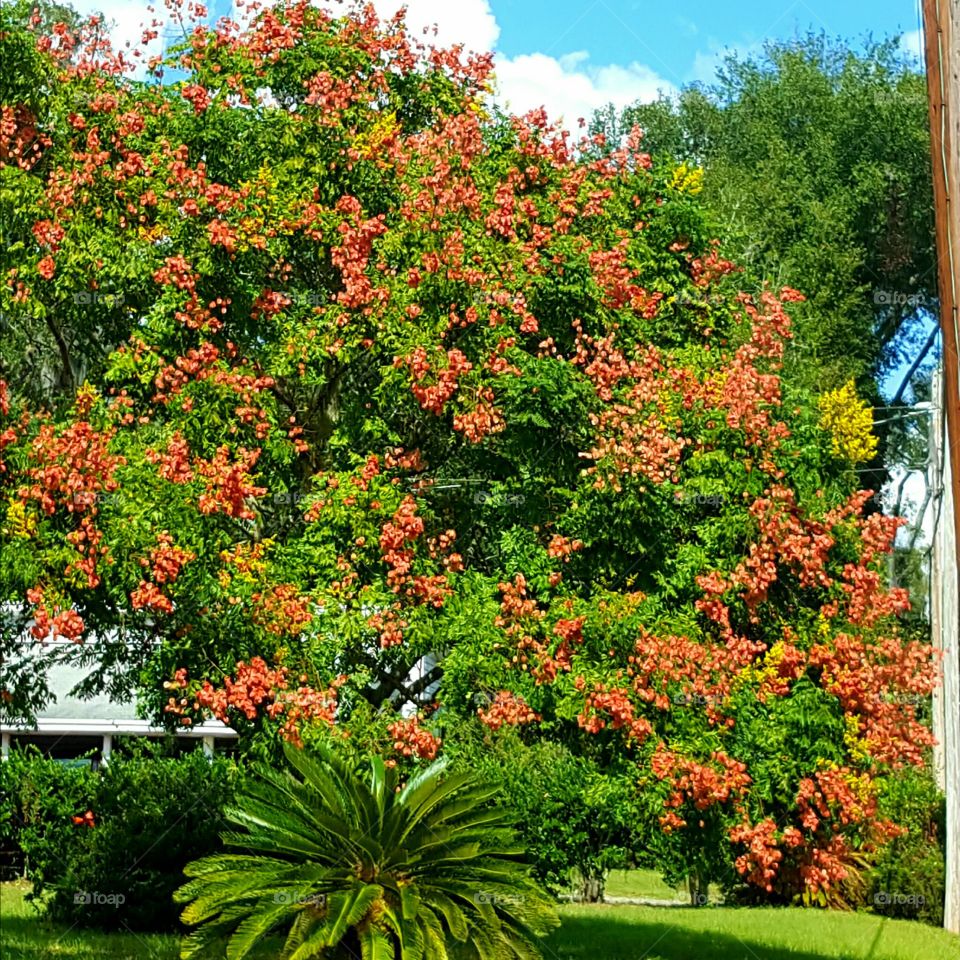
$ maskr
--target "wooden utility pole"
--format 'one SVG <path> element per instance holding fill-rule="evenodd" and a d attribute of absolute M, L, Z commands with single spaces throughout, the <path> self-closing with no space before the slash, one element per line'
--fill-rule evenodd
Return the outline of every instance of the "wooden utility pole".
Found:
<path fill-rule="evenodd" d="M 930 428 L 931 461 L 928 482 L 930 490 L 934 491 L 933 536 L 930 558 L 930 620 L 931 632 L 941 652 L 944 666 L 942 683 L 935 689 L 933 696 L 933 730 L 936 740 L 933 757 L 937 785 L 948 797 L 948 801 L 955 806 L 957 772 L 955 763 L 949 773 L 955 786 L 948 788 L 947 754 L 957 757 L 956 745 L 960 737 L 960 712 L 957 707 L 960 697 L 960 672 L 950 666 L 958 664 L 960 639 L 960 601 L 956 587 L 958 558 L 953 540 L 954 516 L 957 505 L 952 496 L 951 462 L 948 454 L 944 412 L 944 385 L 942 371 L 938 369 L 934 373 L 931 392 L 933 403 Z M 952 923 L 956 913 L 956 885 L 952 879 L 947 894 L 945 925 Z M 956 859 L 956 843 L 948 854 L 948 869 Z"/>
<path fill-rule="evenodd" d="M 960 0 L 923 0 L 925 55 L 927 69 L 942 341 L 943 386 L 939 405 L 944 413 L 943 484 L 939 526 L 935 533 L 932 574 L 941 605 L 947 605 L 933 638 L 943 655 L 943 686 L 935 707 L 941 725 L 943 778 L 947 800 L 946 889 L 944 927 L 960 934 L 960 669 L 956 615 L 950 624 L 949 608 L 955 613 L 960 592 L 960 430 L 960 317 L 958 311 L 960 252 Z M 952 512 L 952 530 L 943 523 Z M 940 550 L 935 549 L 938 537 L 945 537 Z"/>

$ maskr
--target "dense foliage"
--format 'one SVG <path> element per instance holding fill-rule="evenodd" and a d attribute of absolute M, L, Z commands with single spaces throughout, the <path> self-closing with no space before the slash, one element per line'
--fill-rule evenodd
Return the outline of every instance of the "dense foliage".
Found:
<path fill-rule="evenodd" d="M 72 925 L 134 930 L 176 930 L 178 912 L 171 895 L 183 882 L 183 868 L 191 859 L 220 850 L 219 835 L 226 825 L 224 809 L 233 797 L 239 773 L 233 762 L 220 758 L 211 761 L 198 749 L 179 757 L 115 755 L 110 764 L 94 772 L 87 766 L 70 766 L 29 751 L 14 750 L 0 768 L 4 805 L 10 808 L 9 828 L 3 836 L 22 851 L 23 874 L 32 884 L 32 897 L 46 905 L 49 916 Z"/>
<path fill-rule="evenodd" d="M 918 63 L 901 52 L 895 40 L 867 44 L 862 53 L 817 34 L 795 40 L 768 44 L 763 53 L 725 58 L 714 83 L 689 85 L 676 97 L 599 114 L 592 125 L 612 139 L 637 123 L 644 129 L 648 149 L 664 162 L 685 163 L 698 175 L 705 201 L 723 225 L 730 255 L 754 272 L 804 290 L 809 299 L 794 312 L 799 343 L 792 362 L 794 376 L 824 389 L 838 388 L 851 376 L 863 390 L 873 388 L 872 378 L 906 367 L 933 342 L 923 343 L 936 310 L 937 296 L 926 82 Z"/>
<path fill-rule="evenodd" d="M 555 894 L 572 894 L 584 901 L 602 900 L 608 870 L 633 864 L 634 852 L 646 845 L 650 831 L 642 810 L 632 762 L 624 758 L 618 763 L 601 765 L 594 759 L 573 753 L 569 747 L 547 739 L 524 744 L 519 731 L 509 726 L 492 732 L 473 721 L 458 726 L 455 739 L 446 746 L 456 768 L 470 769 L 500 786 L 504 802 L 517 813 L 517 830 L 535 877 Z"/>
<path fill-rule="evenodd" d="M 38 751 L 14 749 L 0 765 L 0 839 L 4 851 L 10 854 L 13 865 L 33 883 L 35 894 L 39 897 L 62 877 L 64 866 L 85 837 L 73 822 L 74 817 L 82 818 L 93 805 L 96 792 L 96 776 L 87 764 L 66 765 L 43 758 Z"/>
<path fill-rule="evenodd" d="M 126 77 L 93 28 L 33 38 L 20 27 L 3 28 L 0 52 L 24 54 L 24 74 L 3 79 L 3 214 L 11 243 L 0 254 L 0 308 L 39 342 L 35 362 L 1 388 L 2 597 L 8 621 L 1 676 L 6 711 L 27 714 L 45 695 L 22 667 L 25 643 L 65 637 L 97 686 L 140 690 L 146 709 L 182 725 L 212 713 L 248 734 L 274 729 L 293 742 L 385 729 L 380 749 L 403 769 L 435 755 L 463 716 L 563 743 L 603 764 L 631 763 L 671 872 L 694 869 L 703 882 L 737 874 L 773 897 L 826 901 L 855 884 L 859 864 L 899 830 L 876 810 L 882 782 L 899 765 L 922 765 L 931 734 L 917 710 L 934 682 L 929 646 L 903 633 L 906 591 L 886 588 L 882 570 L 898 523 L 870 511 L 854 465 L 870 444 L 868 418 L 839 438 L 807 382 L 781 377 L 801 293 L 755 287 L 710 237 L 696 175 L 653 163 L 637 130 L 609 152 L 600 137 L 577 148 L 539 112 L 520 118 L 497 115 L 485 93 L 492 59 L 418 47 L 399 19 L 380 25 L 369 9 L 336 18 L 301 1 L 269 8 L 247 26 L 201 23 L 139 82 Z"/>
<path fill-rule="evenodd" d="M 947 839 L 945 801 L 937 789 L 931 772 L 906 769 L 885 783 L 880 800 L 880 811 L 905 827 L 905 831 L 884 849 L 870 872 L 867 901 L 875 911 L 889 916 L 923 920 L 935 926 L 943 926 L 944 892 L 946 879 L 945 858 Z"/>
<path fill-rule="evenodd" d="M 243 960 L 265 934 L 282 928 L 285 937 L 281 960 L 317 957 L 393 960 L 396 956 L 441 960 L 453 955 L 486 960 L 539 957 L 535 942 L 557 924 L 555 907 L 529 878 L 519 858 L 508 809 L 490 804 L 498 791 L 468 772 L 444 776 L 444 761 L 431 764 L 401 786 L 396 770 L 376 756 L 362 772 L 327 750 L 316 755 L 291 747 L 286 750 L 287 768 L 262 767 L 228 814 L 239 830 L 224 837 L 227 844 L 244 852 L 219 854 L 191 864 L 185 872 L 191 879 L 178 893 L 185 923 L 201 926 L 185 940 L 182 957 L 202 956 L 211 944 L 228 938 L 227 957 Z"/>

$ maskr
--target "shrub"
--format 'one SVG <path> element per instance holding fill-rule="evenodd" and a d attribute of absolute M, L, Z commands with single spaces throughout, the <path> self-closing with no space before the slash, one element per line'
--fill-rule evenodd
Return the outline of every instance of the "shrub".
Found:
<path fill-rule="evenodd" d="M 906 828 L 906 833 L 894 839 L 881 853 L 867 876 L 867 900 L 872 909 L 887 916 L 920 920 L 938 926 L 942 926 L 945 883 L 945 804 L 929 771 L 906 769 L 887 782 L 881 801 L 881 808 L 887 816 Z"/>
<path fill-rule="evenodd" d="M 326 748 L 313 753 L 291 747 L 285 749 L 288 770 L 260 767 L 228 816 L 241 830 L 224 836 L 226 845 L 250 852 L 214 855 L 189 865 L 185 873 L 192 878 L 176 895 L 186 905 L 181 919 L 199 928 L 184 941 L 183 958 L 200 957 L 209 945 L 229 936 L 227 953 L 231 960 L 242 960 L 264 935 L 277 928 L 286 934 L 280 957 L 428 957 L 445 960 L 453 943 L 468 944 L 475 958 L 539 956 L 534 941 L 558 923 L 552 903 L 533 883 L 517 856 L 507 811 L 490 803 L 498 791 L 468 772 L 444 776 L 444 761 L 433 763 L 399 787 L 397 770 L 378 757 L 370 760 L 367 774 Z"/>
<path fill-rule="evenodd" d="M 0 763 L 0 881 L 14 879 L 19 876 L 22 858 L 19 846 L 19 834 L 22 822 L 18 792 L 19 772 L 17 762 L 18 756 L 11 755 L 11 762 Z"/>
<path fill-rule="evenodd" d="M 83 844 L 84 834 L 73 818 L 81 818 L 93 806 L 97 785 L 97 776 L 86 763 L 67 764 L 45 758 L 35 747 L 11 750 L 7 760 L 0 765 L 0 839 L 3 849 L 18 857 L 23 872 L 33 884 L 31 898 L 41 898 L 47 889 L 62 880 L 67 862 Z"/>
<path fill-rule="evenodd" d="M 601 900 L 607 870 L 625 865 L 635 844 L 638 804 L 636 785 L 628 774 L 609 767 L 602 769 L 588 758 L 576 756 L 565 746 L 548 740 L 525 745 L 514 728 L 505 728 L 473 737 L 466 729 L 458 734 L 457 743 L 448 745 L 459 766 L 468 767 L 501 785 L 504 801 L 516 811 L 519 834 L 536 878 L 555 893 L 568 891 L 575 873 L 581 900 Z"/>
<path fill-rule="evenodd" d="M 80 828 L 84 841 L 69 848 L 64 871 L 48 907 L 52 917 L 69 923 L 110 929 L 123 926 L 133 930 L 164 930 L 177 928 L 177 911 L 171 895 L 182 882 L 183 865 L 195 857 L 215 852 L 219 846 L 219 834 L 225 825 L 223 810 L 232 797 L 239 770 L 232 761 L 222 758 L 210 760 L 197 749 L 176 759 L 145 756 L 114 760 L 101 771 L 92 808 L 94 825 Z"/>

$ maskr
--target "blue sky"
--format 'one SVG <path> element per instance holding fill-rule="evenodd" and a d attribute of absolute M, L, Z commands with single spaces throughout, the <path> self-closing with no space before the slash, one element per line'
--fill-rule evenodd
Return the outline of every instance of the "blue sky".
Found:
<path fill-rule="evenodd" d="M 766 38 L 788 38 L 811 29 L 856 40 L 871 32 L 878 37 L 896 33 L 915 34 L 919 25 L 917 0 L 719 0 L 709 3 L 672 3 L 661 0 L 491 0 L 490 5 L 500 27 L 498 50 L 510 58 L 535 51 L 558 57 L 585 50 L 594 64 L 642 62 L 676 85 L 712 75 L 717 54 L 726 46 L 746 50 L 759 47 Z"/>
<path fill-rule="evenodd" d="M 765 40 L 790 38 L 813 30 L 844 38 L 859 45 L 869 33 L 878 38 L 902 33 L 906 49 L 920 51 L 918 0 L 717 0 L 709 3 L 672 3 L 661 0 L 489 0 L 489 7 L 499 29 L 496 44 L 506 94 L 515 93 L 526 109 L 538 93 L 568 115 L 575 100 L 570 74 L 586 75 L 597 89 L 582 96 L 585 102 L 607 91 L 615 102 L 625 100 L 628 89 L 648 97 L 650 86 L 675 88 L 694 80 L 710 81 L 725 51 L 748 53 L 760 50 Z M 547 61 L 557 61 L 563 70 L 558 75 Z M 537 73 L 548 78 L 543 84 L 536 81 Z M 458 0 L 470 6 L 482 0 Z"/>
<path fill-rule="evenodd" d="M 919 52 L 919 0 L 720 0 L 682 4 L 664 0 L 406 0 L 411 24 L 438 23 L 440 41 L 461 41 L 474 48 L 495 50 L 501 98 L 517 113 L 541 105 L 574 130 L 577 118 L 610 101 L 621 107 L 638 99 L 652 99 L 660 89 L 670 92 L 693 80 L 710 81 L 726 50 L 747 54 L 761 50 L 764 40 L 790 38 L 813 30 L 861 44 L 868 33 L 878 38 L 902 33 L 905 48 Z M 378 9 L 391 12 L 405 0 L 373 0 Z"/>

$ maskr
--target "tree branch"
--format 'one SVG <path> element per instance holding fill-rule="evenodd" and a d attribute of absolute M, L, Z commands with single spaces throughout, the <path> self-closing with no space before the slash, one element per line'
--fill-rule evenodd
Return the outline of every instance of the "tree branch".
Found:
<path fill-rule="evenodd" d="M 911 380 L 916 373 L 936 339 L 940 330 L 939 325 L 934 324 L 921 350 L 908 371 L 889 406 L 895 406 L 899 404 Z"/>
<path fill-rule="evenodd" d="M 69 393 L 73 393 L 76 387 L 74 371 L 72 365 L 68 346 L 59 328 L 48 314 L 45 318 L 46 324 L 57 345 L 61 360 L 62 368 L 60 379 L 61 383 Z"/>

